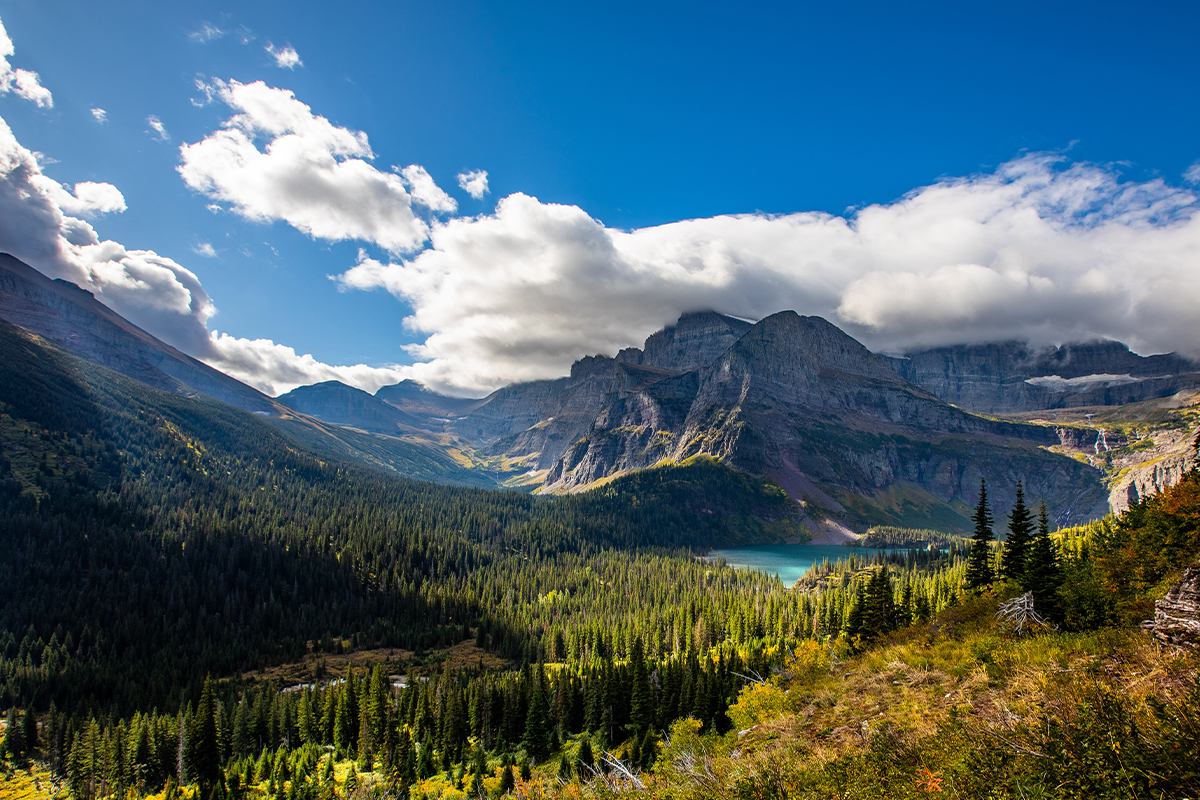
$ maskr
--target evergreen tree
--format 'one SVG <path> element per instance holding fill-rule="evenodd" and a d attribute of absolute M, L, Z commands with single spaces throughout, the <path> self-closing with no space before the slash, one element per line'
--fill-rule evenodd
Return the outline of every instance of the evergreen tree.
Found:
<path fill-rule="evenodd" d="M 20 759 L 25 751 L 22 728 L 18 721 L 16 707 L 12 706 L 9 710 L 6 721 L 4 744 L 4 751 L 8 753 L 9 757 L 14 760 Z"/>
<path fill-rule="evenodd" d="M 980 495 L 974 516 L 975 526 L 967 561 L 965 583 L 967 590 L 980 590 L 992 584 L 993 578 L 992 556 L 990 544 L 994 539 L 994 534 L 992 529 L 993 517 L 988 504 L 986 486 L 986 482 L 981 479 Z"/>
<path fill-rule="evenodd" d="M 499 795 L 503 796 L 509 793 L 514 789 L 516 784 L 514 772 L 511 764 L 508 764 L 503 770 L 499 787 Z"/>
<path fill-rule="evenodd" d="M 545 676 L 543 667 L 540 663 L 530 685 L 528 707 L 522 744 L 532 758 L 543 759 L 550 749 L 549 710 L 545 695 Z"/>
<path fill-rule="evenodd" d="M 640 746 L 640 759 L 639 766 L 644 770 L 648 770 L 652 769 L 657 758 L 658 753 L 657 738 L 652 729 L 647 729 Z"/>
<path fill-rule="evenodd" d="M 865 624 L 867 601 L 865 581 L 859 580 L 857 582 L 855 595 L 853 599 L 843 627 L 843 634 L 849 641 L 858 636 L 862 636 L 866 631 Z"/>
<path fill-rule="evenodd" d="M 1027 560 L 1027 568 L 1022 580 L 1024 589 L 1033 592 L 1035 611 L 1050 619 L 1060 619 L 1060 614 L 1058 590 L 1062 584 L 1062 573 L 1057 554 L 1057 550 L 1050 536 L 1048 519 L 1044 501 L 1039 512 L 1037 533 L 1031 544 Z"/>
<path fill-rule="evenodd" d="M 893 630 L 896 626 L 896 611 L 888 566 L 886 564 L 873 572 L 871 577 L 867 580 L 863 598 L 863 619 L 862 626 L 865 633 L 869 635 L 878 635 Z"/>
<path fill-rule="evenodd" d="M 593 751 L 591 745 L 590 738 L 584 737 L 579 747 L 576 759 L 576 771 L 581 780 L 587 780 L 591 778 L 595 764 Z"/>
<path fill-rule="evenodd" d="M 1033 538 L 1034 524 L 1032 515 L 1025 502 L 1022 483 L 1018 481 L 1014 505 L 1009 517 L 1009 533 L 1003 548 L 1000 569 L 1002 579 L 1020 581 L 1027 568 L 1028 556 Z"/>
<path fill-rule="evenodd" d="M 199 704 L 191 723 L 191 730 L 187 742 L 187 750 L 185 761 L 189 775 L 195 779 L 203 789 L 213 788 L 222 777 L 216 718 L 217 709 L 211 677 L 206 677 Z"/>
<path fill-rule="evenodd" d="M 630 658 L 630 720 L 628 728 L 635 737 L 640 736 L 652 725 L 654 719 L 653 692 L 649 679 L 642 640 L 640 636 L 635 636 L 632 644 Z"/>

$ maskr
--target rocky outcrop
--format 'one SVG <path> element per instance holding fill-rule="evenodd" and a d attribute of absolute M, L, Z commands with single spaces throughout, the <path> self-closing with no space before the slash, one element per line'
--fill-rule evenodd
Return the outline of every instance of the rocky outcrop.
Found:
<path fill-rule="evenodd" d="M 532 415 L 522 416 L 518 413 L 506 419 L 488 418 L 498 423 L 492 430 L 506 424 L 513 432 L 493 442 L 484 449 L 486 453 L 514 458 L 532 458 L 531 468 L 544 469 L 551 467 L 572 443 L 583 437 L 605 407 L 621 398 L 676 374 L 656 367 L 625 363 L 603 356 L 583 358 L 573 364 L 570 376 L 555 382 L 548 392 L 528 406 L 536 410 L 537 420 L 517 430 Z M 477 421 L 486 415 L 496 415 L 500 408 L 519 409 L 522 402 L 526 402 L 533 384 L 521 384 L 500 390 L 496 399 L 502 406 L 490 400 L 449 426 L 448 430 L 468 432 L 477 428 Z"/>
<path fill-rule="evenodd" d="M 618 361 L 655 367 L 680 372 L 691 370 L 711 364 L 752 327 L 752 323 L 710 311 L 683 314 L 675 325 L 667 327 L 649 337 L 641 350 L 634 348 L 623 350 L 617 356 Z"/>
<path fill-rule="evenodd" d="M 1166 595 L 1155 603 L 1155 619 L 1144 624 L 1154 637 L 1165 644 L 1188 649 L 1200 649 L 1200 567 L 1194 566 L 1187 569 L 1179 582 L 1173 585 Z"/>
<path fill-rule="evenodd" d="M 547 474 L 547 488 L 570 490 L 615 473 L 706 454 L 751 472 L 770 475 L 798 500 L 855 524 L 917 522 L 920 514 L 941 515 L 954 526 L 964 523 L 982 477 L 988 478 L 999 506 L 1010 501 L 1018 477 L 1025 481 L 1027 491 L 1057 499 L 1052 510 L 1062 522 L 1089 519 L 1107 511 L 1098 471 L 1040 448 L 1060 442 L 1055 428 L 1000 422 L 962 412 L 899 377 L 887 362 L 823 319 L 782 312 L 758 322 L 710 366 L 656 384 L 606 406 L 582 440 L 573 444 Z M 905 505 L 927 509 L 905 512 Z"/>
<path fill-rule="evenodd" d="M 404 431 L 421 427 L 421 421 L 403 412 L 366 392 L 337 381 L 328 381 L 300 387 L 277 398 L 279 402 L 295 410 L 327 422 L 357 428 L 368 431 L 394 435 Z"/>
<path fill-rule="evenodd" d="M 1110 491 L 1109 503 L 1114 514 L 1120 514 L 1138 501 L 1179 483 L 1185 473 L 1198 466 L 1196 443 L 1200 429 L 1159 431 L 1151 434 L 1144 440 L 1154 443 L 1147 449 L 1140 449 L 1129 458 L 1130 465 L 1120 472 Z"/>
<path fill-rule="evenodd" d="M 1036 349 L 1021 341 L 935 348 L 888 359 L 894 370 L 907 380 L 922 387 L 947 402 L 969 410 L 986 413 L 1017 412 L 1085 406 L 1111 406 L 1168 396 L 1200 385 L 1200 364 L 1175 354 L 1141 357 L 1119 342 L 1105 340 Z"/>
<path fill-rule="evenodd" d="M 280 411 L 271 398 L 168 345 L 128 321 L 96 299 L 91 293 L 67 281 L 50 279 L 8 254 L 0 254 L 0 317 L 46 338 L 75 355 L 110 368 L 153 387 L 181 394 L 202 393 L 249 411 L 277 415 Z"/>

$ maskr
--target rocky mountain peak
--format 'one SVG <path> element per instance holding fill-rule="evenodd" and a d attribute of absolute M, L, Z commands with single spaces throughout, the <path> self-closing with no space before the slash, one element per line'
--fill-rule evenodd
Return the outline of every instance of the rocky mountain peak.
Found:
<path fill-rule="evenodd" d="M 655 367 L 680 372 L 707 366 L 719 357 L 752 327 L 752 323 L 712 311 L 684 313 L 674 325 L 668 326 L 648 337 L 642 350 L 629 348 L 618 353 L 617 361 Z"/>

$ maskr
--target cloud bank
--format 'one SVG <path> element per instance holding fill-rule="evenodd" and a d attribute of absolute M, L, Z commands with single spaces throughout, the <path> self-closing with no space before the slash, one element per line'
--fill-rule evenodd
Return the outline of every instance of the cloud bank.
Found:
<path fill-rule="evenodd" d="M 481 393 L 511 380 L 560 376 L 578 356 L 634 345 L 684 311 L 709 308 L 754 319 L 784 309 L 824 316 L 876 350 L 899 352 L 929 346 L 1019 338 L 1043 344 L 1103 337 L 1122 340 L 1141 353 L 1180 350 L 1200 355 L 1200 328 L 1194 321 L 1200 302 L 1200 218 L 1196 194 L 1161 181 L 1125 182 L 1113 167 L 1065 163 L 1053 153 L 1019 157 L 990 173 L 944 179 L 888 204 L 871 205 L 845 217 L 816 212 L 781 215 L 748 214 L 690 220 L 634 231 L 609 229 L 577 207 L 549 204 L 519 193 L 503 198 L 493 214 L 433 224 L 429 248 L 411 258 L 384 262 L 367 256 L 337 278 L 344 289 L 386 289 L 414 309 L 405 324 L 429 337 L 412 349 L 415 377 L 444 390 Z"/>

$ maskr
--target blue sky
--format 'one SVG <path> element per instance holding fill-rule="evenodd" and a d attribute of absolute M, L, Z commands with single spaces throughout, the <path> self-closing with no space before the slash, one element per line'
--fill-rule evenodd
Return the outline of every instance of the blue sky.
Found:
<path fill-rule="evenodd" d="M 365 388 L 408 374 L 454 392 L 483 391 L 508 380 L 560 374 L 575 357 L 635 343 L 681 311 L 706 305 L 753 318 L 786 307 L 823 314 L 879 350 L 1011 336 L 1050 341 L 1107 334 L 1147 351 L 1200 348 L 1200 334 L 1184 333 L 1154 297 L 1171 286 L 1190 299 L 1195 200 L 1186 174 L 1200 158 L 1200 62 L 1193 56 L 1198 7 L 1189 3 L 631 4 L 66 2 L 55 0 L 0 0 L 0 19 L 13 43 L 12 67 L 36 72 L 54 104 L 42 107 L 13 91 L 0 94 L 0 113 L 22 148 L 44 154 L 40 170 L 59 183 L 100 182 L 115 185 L 127 207 L 87 218 L 99 238 L 169 259 L 193 274 L 217 312 L 200 321 L 236 340 L 268 340 L 314 357 L 309 362 L 207 349 L 165 317 L 111 291 L 114 306 L 163 337 L 271 391 L 330 375 L 311 365 L 426 365 L 412 369 L 338 373 Z M 410 247 L 388 249 L 388 235 L 321 228 L 278 209 L 271 194 L 292 185 L 255 188 L 209 164 L 188 183 L 181 146 L 203 143 L 231 125 L 233 88 L 259 82 L 308 106 L 313 118 L 368 139 L 370 154 L 336 152 L 334 162 L 360 159 L 380 173 L 419 164 L 457 205 L 452 212 L 413 204 L 414 218 L 432 234 Z M 953 310 L 927 317 L 893 298 L 943 293 Z M 1168 266 L 1136 286 L 1125 283 L 1146 250 Z M 458 186 L 458 174 L 485 169 L 489 192 L 476 199 Z M 1071 252 L 1083 247 L 1107 268 L 1100 276 Z M 272 138 L 260 125 L 248 134 L 265 153 Z M 983 194 L 990 198 L 964 220 L 955 216 Z M 732 228 L 712 220 L 719 215 L 750 215 Z M 107 298 L 102 270 L 93 270 L 90 285 Z M 1022 228 L 1022 211 L 1038 215 L 1042 227 Z M 977 232 L 949 243 L 947 232 L 965 227 Z M 73 266 L 34 265 L 71 278 Z M 286 47 L 300 62 L 279 66 Z"/>

